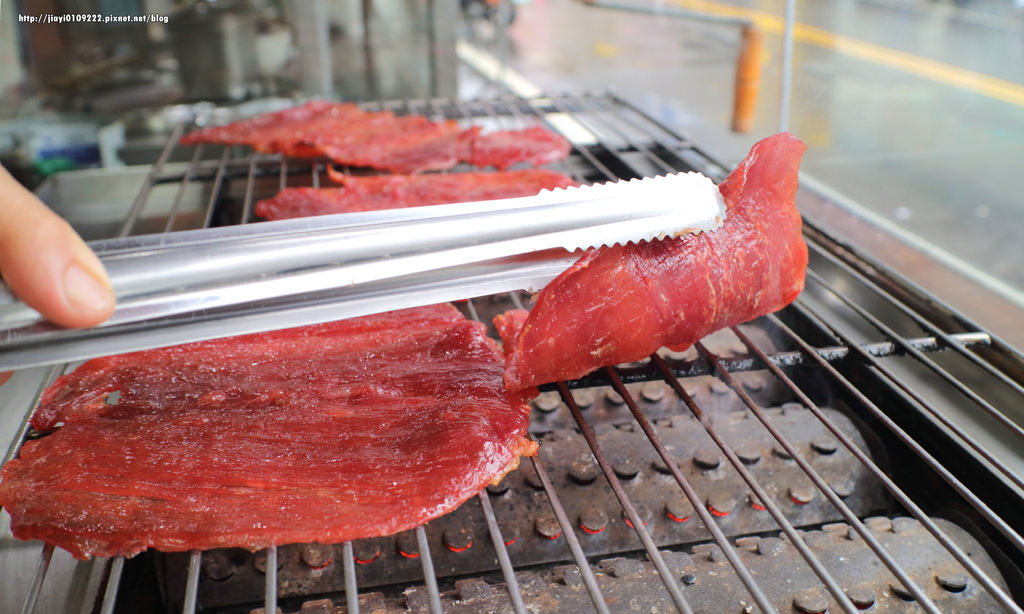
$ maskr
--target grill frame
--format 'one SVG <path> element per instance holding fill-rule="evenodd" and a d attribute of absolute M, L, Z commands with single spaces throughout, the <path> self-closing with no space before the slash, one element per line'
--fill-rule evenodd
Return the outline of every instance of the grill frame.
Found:
<path fill-rule="evenodd" d="M 579 380 L 542 386 L 543 390 L 556 390 L 573 416 L 679 612 L 692 612 L 678 579 L 669 569 L 603 453 L 591 426 L 575 402 L 572 390 L 606 384 L 617 391 L 747 589 L 754 604 L 767 613 L 774 608 L 686 477 L 625 384 L 660 379 L 672 387 L 760 500 L 842 610 L 854 614 L 859 611 L 839 585 L 709 421 L 701 408 L 679 383 L 679 378 L 714 374 L 735 393 L 812 480 L 926 612 L 941 612 L 828 486 L 733 378 L 732 373 L 766 369 L 805 406 L 883 483 L 891 495 L 942 543 L 1009 612 L 1024 610 L 973 563 L 932 520 L 919 503 L 831 424 L 813 398 L 790 375 L 809 368 L 828 375 L 849 404 L 865 409 L 874 429 L 922 458 L 949 488 L 964 498 L 962 509 L 985 537 L 1013 566 L 1024 567 L 1023 527 L 1008 514 L 1021 500 L 1024 483 L 1005 462 L 949 419 L 906 378 L 882 363 L 887 358 L 907 357 L 933 370 L 933 357 L 954 354 L 987 374 L 988 385 L 1004 388 L 999 397 L 1024 398 L 1024 356 L 930 294 L 830 234 L 805 215 L 805 234 L 812 252 L 808 287 L 793 306 L 765 318 L 770 328 L 788 338 L 793 348 L 782 352 L 764 352 L 738 326 L 731 329 L 749 349 L 746 357 L 720 358 L 699 343 L 697 360 L 671 361 L 654 354 L 645 365 L 607 368 Z M 378 102 L 363 107 L 483 123 L 505 129 L 536 123 L 593 134 L 594 142 L 575 142 L 571 160 L 550 165 L 584 183 L 696 169 L 720 181 L 726 170 L 691 142 L 618 96 L 602 94 L 531 99 L 503 98 L 486 101 L 422 100 Z M 250 222 L 258 189 L 286 187 L 292 179 L 306 176 L 318 188 L 327 160 L 298 160 L 229 148 L 205 160 L 205 146 L 196 146 L 183 172 L 163 172 L 185 127 L 178 124 L 162 150 L 119 231 L 120 237 L 132 234 L 141 223 L 153 189 L 161 185 L 177 185 L 162 231 L 178 230 L 182 219 L 199 219 L 202 225 Z M 529 459 L 565 537 L 568 550 L 597 612 L 609 612 L 596 576 L 540 457 Z M 496 515 L 485 492 L 478 496 L 514 612 L 527 611 Z M 910 337 L 874 316 L 860 301 L 846 302 L 844 289 L 835 285 L 835 271 L 875 293 L 873 298 L 924 332 Z M 953 373 L 953 386 L 1020 441 L 1024 431 L 995 405 L 988 390 L 976 391 Z M 441 588 L 432 564 L 425 530 L 416 528 L 430 612 L 442 612 Z M 100 612 L 113 612 L 125 559 L 111 559 Z M 210 184 L 206 207 L 190 218 L 181 213 L 186 189 L 197 182 Z M 343 545 L 348 612 L 360 611 L 351 542 Z M 54 548 L 45 545 L 22 612 L 33 612 Z M 192 552 L 183 611 L 195 611 L 202 553 Z M 267 550 L 265 612 L 277 608 L 276 547 Z M 828 296 L 862 319 L 852 332 L 819 304 Z M 882 409 L 868 397 L 883 393 L 898 404 Z M 27 419 L 5 461 L 15 455 L 28 430 Z M 224 200 L 235 201 L 236 219 L 224 219 Z M 49 372 L 39 392 L 61 372 L 56 367 Z M 929 450 L 945 448 L 942 461 L 933 459 Z M 866 327 L 876 331 L 865 340 L 856 335 Z M 466 305 L 470 316 L 479 319 L 473 300 Z M 937 364 L 936 378 L 945 378 L 945 368 Z M 969 480 L 980 496 L 963 483 Z"/>

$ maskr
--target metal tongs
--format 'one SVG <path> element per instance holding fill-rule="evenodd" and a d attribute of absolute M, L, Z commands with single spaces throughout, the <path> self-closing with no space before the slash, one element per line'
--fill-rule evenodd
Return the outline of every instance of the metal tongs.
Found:
<path fill-rule="evenodd" d="M 546 191 L 537 196 L 327 216 L 98 241 L 89 243 L 109 272 L 119 305 L 108 322 L 91 329 L 65 329 L 49 323 L 0 285 L 0 371 L 314 323 L 513 290 L 538 290 L 573 263 L 581 249 L 713 231 L 723 224 L 725 203 L 710 179 L 696 172 Z"/>

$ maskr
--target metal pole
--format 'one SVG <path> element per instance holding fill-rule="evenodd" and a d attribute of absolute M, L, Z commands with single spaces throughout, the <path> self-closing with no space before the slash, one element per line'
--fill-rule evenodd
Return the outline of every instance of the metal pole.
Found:
<path fill-rule="evenodd" d="M 786 0 L 785 9 L 785 26 L 783 36 L 783 45 L 782 68 L 778 132 L 784 132 L 789 130 L 789 119 L 792 77 L 792 73 L 795 15 L 795 0 Z"/>

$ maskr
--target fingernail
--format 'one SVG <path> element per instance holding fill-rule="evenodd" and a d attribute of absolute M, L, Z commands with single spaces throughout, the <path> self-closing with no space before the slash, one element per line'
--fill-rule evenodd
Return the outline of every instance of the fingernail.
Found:
<path fill-rule="evenodd" d="M 74 308 L 90 311 L 102 311 L 108 309 L 112 299 L 112 294 L 110 289 L 100 282 L 75 261 L 66 270 L 64 278 L 64 290 L 67 301 Z"/>

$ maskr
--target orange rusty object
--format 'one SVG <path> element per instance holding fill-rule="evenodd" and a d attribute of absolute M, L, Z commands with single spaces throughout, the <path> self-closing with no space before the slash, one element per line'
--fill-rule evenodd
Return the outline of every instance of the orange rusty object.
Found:
<path fill-rule="evenodd" d="M 748 133 L 752 129 L 756 104 L 760 86 L 763 51 L 762 38 L 762 32 L 755 26 L 751 24 L 742 27 L 740 50 L 737 63 L 734 91 L 734 99 L 732 123 L 732 131 L 740 133 Z"/>

